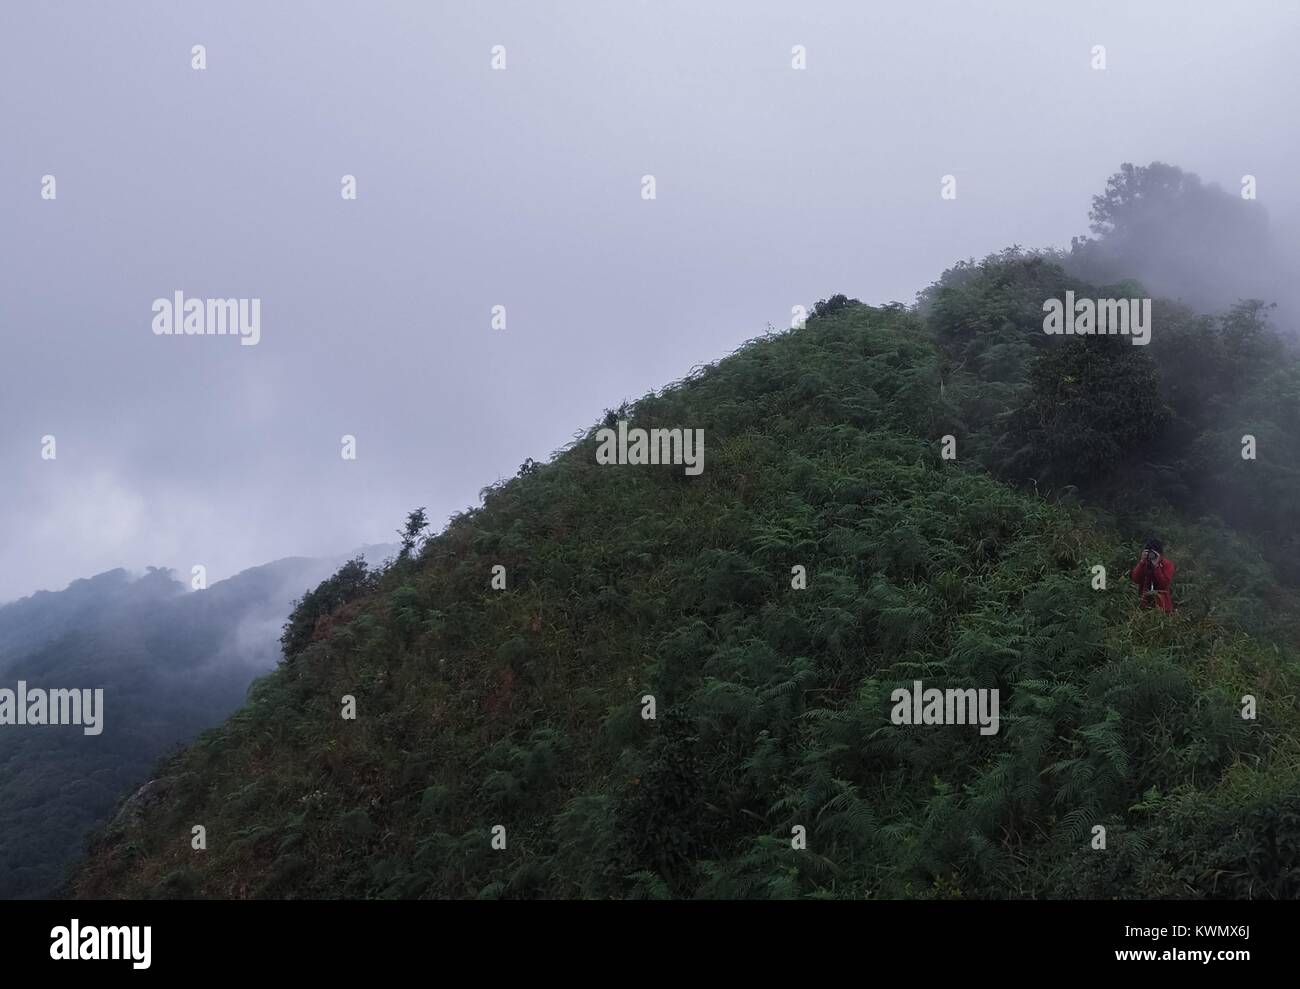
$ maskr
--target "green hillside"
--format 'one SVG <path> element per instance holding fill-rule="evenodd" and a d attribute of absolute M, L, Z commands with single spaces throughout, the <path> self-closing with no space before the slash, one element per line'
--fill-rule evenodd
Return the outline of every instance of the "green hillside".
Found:
<path fill-rule="evenodd" d="M 20 680 L 34 690 L 58 689 L 72 682 L 103 691 L 98 733 L 88 737 L 80 724 L 0 727 L 0 899 L 48 897 L 58 887 L 69 864 L 78 859 L 86 833 L 106 823 L 124 791 L 131 792 L 161 757 L 239 709 L 251 681 L 277 665 L 275 630 L 297 590 L 329 573 L 338 560 L 290 558 L 251 568 L 193 594 L 167 570 L 154 568 L 138 579 L 119 569 L 76 581 L 60 592 L 43 591 L 0 608 L 0 690 L 14 691 Z"/>
<path fill-rule="evenodd" d="M 1066 287 L 1088 293 L 1056 257 L 1011 253 L 952 269 L 911 308 L 827 300 L 803 329 L 764 336 L 669 388 L 613 412 L 548 464 L 531 463 L 386 571 L 349 567 L 304 600 L 286 631 L 284 664 L 256 684 L 244 709 L 159 768 L 155 784 L 95 840 L 70 889 L 81 897 L 1291 897 L 1300 893 L 1300 721 L 1294 599 L 1300 373 L 1258 306 L 1207 317 L 1158 301 L 1152 343 L 1043 335 L 1041 302 Z M 891 691 L 919 679 L 930 686 L 999 689 L 1001 730 L 891 724 Z M 595 430 L 623 419 L 633 426 L 704 429 L 705 468 L 597 464 Z M 1151 531 L 1178 565 L 1175 616 L 1137 610 L 1127 571 Z M 1241 433 L 1259 437 L 1258 461 L 1241 460 Z M 1244 694 L 1257 698 L 1258 718 L 1241 718 Z M 207 850 L 191 848 L 193 826 L 206 828 Z M 344 695 L 356 697 L 356 719 L 341 717 Z M 956 460 L 940 457 L 946 435 L 956 439 Z M 495 565 L 505 566 L 506 589 L 491 588 Z M 795 827 L 806 827 L 807 849 L 791 847 Z M 1107 589 L 1093 589 L 1095 566 L 1106 567 Z M 506 848 L 493 848 L 493 826 L 505 826 Z"/>

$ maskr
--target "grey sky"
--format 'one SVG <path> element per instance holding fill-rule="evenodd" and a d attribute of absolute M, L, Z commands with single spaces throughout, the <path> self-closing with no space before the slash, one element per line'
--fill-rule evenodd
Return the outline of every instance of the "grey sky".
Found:
<path fill-rule="evenodd" d="M 206 564 L 211 581 L 279 556 L 327 554 L 390 538 L 407 510 L 425 504 L 436 522 L 476 502 L 478 489 L 561 446 L 606 409 L 671 381 L 790 317 L 791 307 L 842 291 L 871 302 L 907 301 L 953 261 L 1010 245 L 1061 245 L 1086 229 L 1089 200 L 1121 162 L 1169 161 L 1234 191 L 1249 172 L 1276 228 L 1298 216 L 1294 123 L 1300 118 L 1299 5 L 1282 3 L 939 3 L 771 2 L 106 3 L 12 0 L 0 13 L 0 601 L 117 566 Z M 263 336 L 254 348 L 227 337 L 155 337 L 150 303 L 179 289 L 194 297 L 260 297 Z M 958 199 L 939 198 L 941 175 L 957 176 Z M 358 200 L 340 199 L 342 175 L 357 176 Z M 340 458 L 342 435 L 358 437 L 358 460 Z M 508 69 L 491 71 L 490 48 L 505 45 Z M 641 200 L 641 175 L 656 176 L 657 200 Z M 790 69 L 793 45 L 807 47 L 807 71 Z M 57 461 L 40 459 L 43 435 L 57 437 Z M 194 44 L 207 46 L 207 70 L 190 69 Z M 495 304 L 508 307 L 506 331 L 488 325 Z M 44 174 L 56 176 L 57 200 L 39 197 Z M 1090 68 L 1090 49 L 1106 46 L 1107 70 Z"/>

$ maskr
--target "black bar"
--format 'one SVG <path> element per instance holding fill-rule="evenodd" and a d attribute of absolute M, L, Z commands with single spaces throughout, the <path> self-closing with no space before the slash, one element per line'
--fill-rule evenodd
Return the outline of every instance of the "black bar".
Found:
<path fill-rule="evenodd" d="M 351 974 L 372 978 L 387 969 L 423 971 L 429 980 L 452 980 L 467 965 L 476 978 L 491 979 L 512 972 L 528 972 L 533 980 L 584 971 L 619 979 L 640 972 L 679 980 L 693 970 L 748 971 L 769 979 L 787 968 L 830 978 L 828 966 L 852 965 L 864 977 L 912 966 L 918 979 L 931 975 L 1062 976 L 1094 971 L 1157 973 L 1182 978 L 1196 968 L 1232 979 L 1247 966 L 1290 967 L 1295 957 L 1295 911 L 1273 902 L 997 902 L 941 901 L 612 903 L 608 902 L 176 902 L 0 902 L 0 942 L 7 974 L 150 978 L 319 975 L 334 980 Z M 131 960 L 51 959 L 55 928 L 69 928 L 74 917 L 84 935 L 86 927 L 149 927 L 149 967 L 138 971 Z M 1247 953 L 1237 957 L 1190 958 L 1177 952 Z M 1154 952 L 1154 957 L 1120 957 L 1117 952 Z"/>

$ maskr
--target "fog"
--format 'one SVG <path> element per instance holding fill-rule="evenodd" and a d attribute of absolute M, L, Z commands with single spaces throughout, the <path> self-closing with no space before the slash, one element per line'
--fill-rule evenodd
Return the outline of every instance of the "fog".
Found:
<path fill-rule="evenodd" d="M 388 542 L 408 510 L 424 504 L 435 523 L 475 503 L 480 488 L 559 448 L 608 409 L 676 379 L 836 291 L 874 303 L 911 299 L 953 262 L 1013 245 L 1061 248 L 1088 231 L 1090 202 L 1123 163 L 1167 162 L 1220 187 L 1148 216 L 1144 235 L 1109 254 L 1131 260 L 1151 289 L 1209 307 L 1251 294 L 1279 302 L 1278 318 L 1292 319 L 1299 197 L 1292 167 L 1300 88 L 1293 50 L 1300 8 L 1278 3 L 1042 3 L 626 2 L 4 4 L 0 9 L 0 465 L 0 602 L 119 566 L 206 567 L 211 582 L 280 556 L 330 556 L 365 542 Z M 180 290 L 188 297 L 260 299 L 260 340 L 251 347 L 230 336 L 155 335 L 153 303 Z M 1242 176 L 1254 176 L 1257 199 L 1242 204 Z M 342 176 L 356 176 L 356 200 L 341 197 Z M 356 460 L 341 457 L 342 437 L 356 437 Z M 943 176 L 956 178 L 956 199 L 940 197 Z M 792 69 L 793 47 L 803 46 L 807 68 Z M 206 68 L 192 68 L 194 45 L 204 45 Z M 505 306 L 506 327 L 492 327 L 493 306 Z M 494 46 L 504 46 L 505 70 L 492 69 Z"/>

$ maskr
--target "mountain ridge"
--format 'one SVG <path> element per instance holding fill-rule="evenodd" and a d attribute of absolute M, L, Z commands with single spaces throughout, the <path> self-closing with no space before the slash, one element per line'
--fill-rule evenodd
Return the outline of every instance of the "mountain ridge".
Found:
<path fill-rule="evenodd" d="M 1296 828 L 1300 714 L 1285 699 L 1297 684 L 1292 615 L 1259 599 L 1278 578 L 1254 541 L 1197 512 L 1190 487 L 1181 509 L 1162 493 L 1134 513 L 1124 492 L 1155 443 L 1182 457 L 1196 437 L 1125 425 L 1126 407 L 1176 365 L 1183 335 L 1207 329 L 1175 322 L 1146 349 L 1043 339 L 1040 302 L 1054 286 L 1079 283 L 1050 261 L 1013 252 L 946 275 L 915 309 L 823 299 L 804 329 L 765 335 L 670 387 L 610 413 L 546 465 L 529 462 L 417 551 L 377 573 L 341 570 L 293 620 L 300 630 L 280 667 L 254 686 L 243 709 L 158 769 L 166 796 L 94 840 L 69 889 L 81 897 L 1022 897 L 1294 895 L 1297 887 L 1277 837 Z M 1003 692 L 1003 729 L 991 739 L 952 727 L 903 731 L 889 721 L 890 691 L 915 680 Z M 708 469 L 692 479 L 680 467 L 598 465 L 594 433 L 624 418 L 641 427 L 704 428 Z M 1176 617 L 1138 611 L 1126 578 L 1141 533 L 1156 527 L 1179 556 Z M 1115 390 L 1068 400 L 1098 408 L 1073 434 L 1042 426 L 1063 403 L 1045 397 L 1072 373 L 1074 361 Z M 1240 717 L 1244 693 L 1266 697 L 1259 723 Z M 956 438 L 957 460 L 941 457 L 943 437 Z M 1284 523 L 1269 507 L 1257 530 Z M 1099 565 L 1110 577 L 1104 593 L 1093 587 Z M 205 828 L 206 849 L 191 846 L 196 825 Z M 1257 482 L 1231 475 L 1239 494 Z M 1100 827 L 1112 854 L 1093 847 Z"/>
<path fill-rule="evenodd" d="M 113 806 L 165 752 L 238 708 L 253 677 L 276 665 L 280 629 L 294 597 L 339 564 L 339 560 L 292 557 L 253 567 L 193 592 L 163 568 L 150 568 L 135 578 L 123 567 L 71 582 L 64 591 L 42 591 L 0 607 L 0 673 L 11 690 L 19 680 L 31 688 L 103 689 L 102 734 L 89 739 L 78 726 L 0 725 L 0 898 L 49 895 L 61 880 L 64 867 L 77 856 L 85 830 L 104 822 Z"/>

